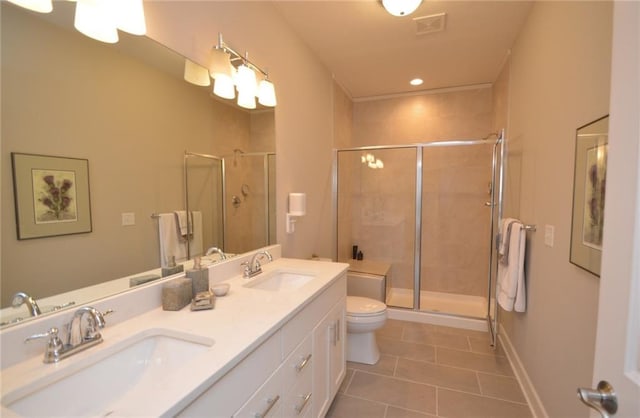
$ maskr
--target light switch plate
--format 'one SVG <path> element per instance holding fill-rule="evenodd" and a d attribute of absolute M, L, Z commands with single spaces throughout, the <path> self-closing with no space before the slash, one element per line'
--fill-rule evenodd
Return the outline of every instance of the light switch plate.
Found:
<path fill-rule="evenodd" d="M 554 229 L 555 229 L 553 225 L 545 225 L 544 236 L 544 242 L 546 246 L 553 247 L 554 245 Z"/>
<path fill-rule="evenodd" d="M 122 226 L 130 226 L 135 225 L 135 213 L 122 213 Z"/>

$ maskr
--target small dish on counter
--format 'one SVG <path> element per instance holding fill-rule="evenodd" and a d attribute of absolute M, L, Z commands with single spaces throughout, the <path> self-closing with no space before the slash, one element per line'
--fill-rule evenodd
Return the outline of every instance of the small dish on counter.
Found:
<path fill-rule="evenodd" d="M 227 283 L 218 283 L 213 286 L 211 290 L 212 290 L 216 297 L 217 296 L 225 296 L 228 292 L 231 286 Z"/>

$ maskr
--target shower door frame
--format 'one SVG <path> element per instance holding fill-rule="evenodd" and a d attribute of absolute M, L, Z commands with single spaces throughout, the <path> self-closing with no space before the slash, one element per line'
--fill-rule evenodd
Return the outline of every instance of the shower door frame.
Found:
<path fill-rule="evenodd" d="M 490 207 L 490 225 L 488 270 L 487 287 L 487 314 L 486 318 L 491 336 L 492 346 L 495 346 L 497 335 L 497 305 L 492 290 L 492 284 L 494 280 L 493 268 L 497 263 L 497 257 L 494 257 L 495 235 L 495 227 L 502 218 L 505 154 L 504 129 L 502 130 L 495 141 L 489 141 L 485 139 L 454 140 L 426 142 L 402 145 L 388 145 L 353 147 L 333 149 L 332 191 L 333 197 L 334 241 L 333 258 L 338 261 L 338 157 L 340 152 L 359 152 L 394 149 L 405 149 L 410 148 L 416 150 L 416 163 L 415 212 L 413 303 L 413 308 L 407 308 L 397 307 L 397 309 L 410 310 L 420 313 L 420 283 L 422 235 L 423 152 L 426 148 L 483 145 L 493 145 L 491 185 L 491 201 L 486 205 Z M 447 315 L 460 316 L 460 315 L 446 313 Z M 494 317 L 490 316 L 493 311 Z M 498 162 L 498 151 L 500 156 Z"/>
<path fill-rule="evenodd" d="M 188 175 L 187 161 L 191 158 L 202 158 L 220 162 L 221 166 L 221 182 L 222 204 L 222 220 L 223 226 L 221 232 L 223 245 L 225 240 L 225 230 L 224 226 L 226 221 L 226 174 L 224 158 L 213 155 L 200 153 L 191 152 L 185 150 L 183 159 L 184 181 L 184 185 L 185 207 L 188 214 L 189 210 Z M 187 259 L 191 259 L 191 248 L 190 241 L 187 239 Z M 203 252 L 207 250 L 203 248 Z"/>

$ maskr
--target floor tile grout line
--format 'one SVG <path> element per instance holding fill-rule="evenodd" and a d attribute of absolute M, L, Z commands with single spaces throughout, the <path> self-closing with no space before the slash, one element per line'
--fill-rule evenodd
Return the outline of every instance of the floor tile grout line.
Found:
<path fill-rule="evenodd" d="M 385 406 L 386 410 L 385 411 L 385 417 L 389 407 L 397 408 L 404 410 L 418 413 L 424 415 L 432 415 L 431 413 L 419 410 L 391 404 L 374 400 L 369 399 L 354 395 L 348 394 L 340 394 L 343 396 L 364 401 L 369 402 L 380 405 Z"/>
<path fill-rule="evenodd" d="M 512 404 L 517 405 L 525 406 L 529 407 L 529 405 L 526 401 L 524 402 L 520 402 L 512 400 L 500 398 L 494 396 L 484 395 L 480 395 L 476 393 L 467 392 L 463 390 L 455 389 L 439 386 L 438 385 L 437 389 L 448 390 L 464 394 L 470 395 L 474 395 L 479 397 L 484 398 L 495 400 Z"/>
<path fill-rule="evenodd" d="M 425 363 L 438 366 L 445 367 L 449 367 L 454 369 L 474 372 L 478 372 L 494 376 L 505 377 L 515 377 L 515 374 L 513 375 L 500 374 L 499 372 L 495 372 L 470 368 L 463 367 L 452 365 L 440 363 L 438 360 L 437 348 L 434 353 L 435 360 L 433 362 L 406 357 L 398 355 L 398 358 L 421 363 Z M 388 353 L 382 353 L 380 354 L 391 356 L 396 356 Z"/>
<path fill-rule="evenodd" d="M 494 396 L 485 395 L 481 393 L 481 387 L 482 386 L 478 385 L 480 393 L 476 392 L 468 391 L 462 389 L 445 386 L 438 384 L 431 383 L 427 383 L 402 377 L 398 376 L 392 376 L 358 369 L 354 369 L 354 376 L 356 371 L 367 374 L 383 377 L 396 379 L 404 382 L 428 386 L 433 387 L 439 389 L 451 390 L 457 392 L 502 401 L 529 406 L 526 402 L 524 403 L 508 399 L 506 399 Z M 345 391 L 344 394 L 348 394 L 350 396 L 355 397 L 355 396 Z M 478 372 L 474 371 L 477 377 Z M 349 388 L 351 385 L 350 381 Z"/>

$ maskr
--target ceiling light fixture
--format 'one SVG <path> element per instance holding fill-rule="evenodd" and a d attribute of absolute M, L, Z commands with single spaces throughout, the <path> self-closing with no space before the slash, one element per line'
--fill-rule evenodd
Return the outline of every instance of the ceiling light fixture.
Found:
<path fill-rule="evenodd" d="M 410 83 L 413 86 L 419 86 L 423 84 L 423 80 L 419 78 L 415 78 L 411 80 Z"/>
<path fill-rule="evenodd" d="M 382 0 L 382 4 L 387 11 L 389 13 L 394 16 L 406 16 L 414 12 L 419 6 L 422 2 L 422 0 Z"/>

